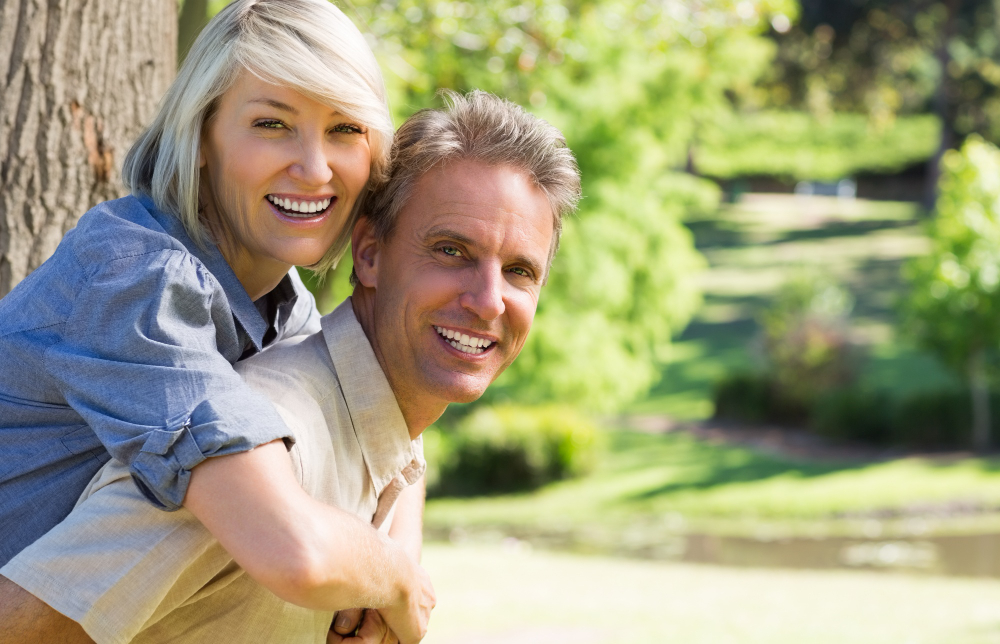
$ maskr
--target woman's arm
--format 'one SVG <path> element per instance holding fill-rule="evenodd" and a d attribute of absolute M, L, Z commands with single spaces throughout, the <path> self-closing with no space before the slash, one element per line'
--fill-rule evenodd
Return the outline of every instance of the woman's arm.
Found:
<path fill-rule="evenodd" d="M 402 644 L 418 643 L 426 633 L 428 618 L 436 600 L 428 576 L 403 548 L 353 515 L 314 500 L 302 489 L 295 477 L 284 445 L 278 440 L 245 453 L 211 458 L 194 468 L 184 505 L 200 520 L 250 576 L 284 600 L 309 608 L 333 611 L 361 606 L 377 608 Z"/>

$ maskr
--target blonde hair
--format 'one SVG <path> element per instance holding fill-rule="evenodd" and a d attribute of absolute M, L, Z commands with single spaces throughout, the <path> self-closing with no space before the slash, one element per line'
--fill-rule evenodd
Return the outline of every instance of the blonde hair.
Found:
<path fill-rule="evenodd" d="M 398 130 L 393 144 L 388 178 L 367 194 L 362 213 L 371 223 L 376 239 L 386 239 L 391 233 L 399 213 L 421 177 L 440 163 L 456 160 L 475 160 L 494 166 L 509 166 L 526 174 L 547 197 L 553 213 L 554 235 L 548 258 L 549 265 L 557 250 L 562 228 L 562 218 L 575 210 L 581 195 L 581 180 L 577 163 L 562 134 L 556 127 L 534 116 L 515 103 L 480 90 L 475 90 L 465 95 L 450 91 L 442 91 L 446 104 L 445 109 L 424 109 L 411 116 Z M 356 283 L 357 276 L 352 274 L 352 282 Z"/>
<path fill-rule="evenodd" d="M 219 99 L 245 70 L 266 82 L 291 88 L 314 101 L 327 105 L 366 128 L 371 152 L 370 185 L 379 183 L 385 175 L 393 131 L 383 78 L 373 53 L 361 33 L 339 9 L 325 0 L 235 0 L 216 15 L 195 41 L 175 80 L 165 95 L 156 118 L 130 149 L 124 161 L 123 179 L 131 192 L 150 196 L 158 208 L 179 217 L 191 239 L 202 245 L 210 236 L 199 216 L 199 153 L 203 125 L 211 118 Z M 350 241 L 351 230 L 367 188 L 359 197 L 344 229 L 320 262 L 310 268 L 320 274 L 335 266 Z"/>

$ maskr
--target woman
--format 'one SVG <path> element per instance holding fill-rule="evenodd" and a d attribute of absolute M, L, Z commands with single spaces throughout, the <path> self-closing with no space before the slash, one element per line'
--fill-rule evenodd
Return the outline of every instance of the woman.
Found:
<path fill-rule="evenodd" d="M 123 174 L 132 196 L 99 205 L 84 215 L 49 260 L 0 302 L 0 566 L 67 515 L 89 479 L 111 455 L 129 466 L 134 480 L 151 502 L 169 510 L 187 505 L 250 574 L 284 598 L 296 600 L 308 548 L 347 547 L 328 534 L 320 538 L 283 503 L 296 486 L 280 441 L 289 435 L 273 407 L 247 390 L 231 364 L 283 337 L 318 331 L 316 308 L 291 267 L 299 264 L 321 272 L 334 265 L 349 241 L 355 206 L 369 179 L 378 180 L 385 165 L 393 130 L 378 66 L 362 35 L 340 11 L 324 0 L 237 0 L 221 11 L 197 39 L 151 126 L 126 156 Z M 370 556 L 389 567 L 390 590 L 403 606 L 423 582 L 401 551 L 379 542 L 365 545 Z M 351 596 L 372 596 L 371 587 L 339 595 L 311 577 L 309 601 L 350 607 Z M 410 609 L 384 611 L 403 633 L 413 630 Z M 336 528 L 339 514 L 329 507 L 328 526 Z"/>

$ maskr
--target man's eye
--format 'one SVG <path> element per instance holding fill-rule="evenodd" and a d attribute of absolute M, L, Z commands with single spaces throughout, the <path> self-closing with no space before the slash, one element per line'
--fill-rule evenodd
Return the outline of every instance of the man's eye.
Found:
<path fill-rule="evenodd" d="M 284 123 L 278 120 L 272 119 L 263 119 L 257 121 L 253 123 L 253 126 L 265 129 L 281 129 L 286 127 Z"/>
<path fill-rule="evenodd" d="M 524 277 L 531 277 L 530 272 L 526 269 L 522 267 L 513 267 L 508 270 L 513 273 L 519 276 Z"/>
<path fill-rule="evenodd" d="M 461 257 L 462 255 L 461 251 L 454 247 L 449 246 L 441 247 L 441 251 L 447 255 L 453 257 Z"/>

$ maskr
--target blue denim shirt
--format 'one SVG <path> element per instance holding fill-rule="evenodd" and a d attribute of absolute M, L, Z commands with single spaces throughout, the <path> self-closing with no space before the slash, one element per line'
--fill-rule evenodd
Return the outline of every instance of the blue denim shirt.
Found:
<path fill-rule="evenodd" d="M 128 465 L 136 484 L 154 504 L 171 511 L 182 504 L 192 469 L 207 457 L 241 452 L 290 434 L 270 403 L 248 389 L 231 366 L 239 359 L 261 350 L 266 342 L 320 330 L 314 302 L 293 270 L 274 291 L 254 304 L 216 247 L 200 248 L 189 238 L 177 218 L 157 210 L 148 198 L 128 197 L 99 205 L 84 215 L 48 260 L 0 301 L 0 566 L 64 518 L 96 471 L 112 456 Z M 273 323 L 266 321 L 260 310 L 271 312 Z"/>

